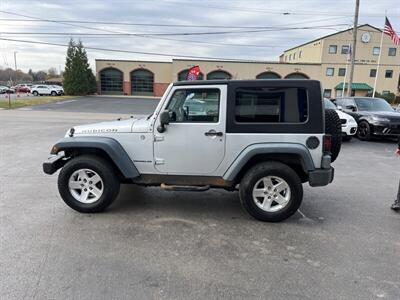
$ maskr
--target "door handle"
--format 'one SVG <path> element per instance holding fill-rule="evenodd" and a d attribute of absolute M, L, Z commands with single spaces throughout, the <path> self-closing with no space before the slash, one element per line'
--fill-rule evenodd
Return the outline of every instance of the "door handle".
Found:
<path fill-rule="evenodd" d="M 223 136 L 223 133 L 221 132 L 217 132 L 214 130 L 209 130 L 209 131 L 204 133 L 206 137 L 207 136 L 212 136 L 216 137 L 215 136 L 219 137 Z"/>

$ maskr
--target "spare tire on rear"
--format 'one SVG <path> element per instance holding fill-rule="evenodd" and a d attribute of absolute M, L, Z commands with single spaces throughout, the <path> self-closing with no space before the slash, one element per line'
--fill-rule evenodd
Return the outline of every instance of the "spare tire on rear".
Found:
<path fill-rule="evenodd" d="M 331 135 L 332 137 L 331 157 L 331 161 L 334 162 L 337 158 L 339 154 L 341 147 L 342 137 L 341 122 L 339 117 L 336 111 L 332 109 L 325 109 L 325 133 Z"/>

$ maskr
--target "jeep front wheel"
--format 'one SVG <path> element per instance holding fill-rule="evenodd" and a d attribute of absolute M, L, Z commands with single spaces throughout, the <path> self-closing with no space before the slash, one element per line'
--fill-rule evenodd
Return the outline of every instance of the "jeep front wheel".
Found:
<path fill-rule="evenodd" d="M 257 165 L 250 169 L 243 178 L 240 184 L 239 194 L 242 205 L 247 211 L 251 215 L 258 220 L 272 222 L 278 222 L 286 219 L 293 215 L 297 210 L 302 202 L 303 192 L 302 184 L 300 179 L 296 172 L 285 164 L 277 162 L 265 162 Z"/>
<path fill-rule="evenodd" d="M 118 178 L 114 171 L 113 167 L 104 159 L 100 157 L 84 155 L 73 158 L 67 162 L 61 171 L 58 178 L 58 188 L 61 196 L 66 204 L 75 210 L 84 213 L 93 213 L 103 211 L 114 201 L 118 194 L 120 186 Z"/>

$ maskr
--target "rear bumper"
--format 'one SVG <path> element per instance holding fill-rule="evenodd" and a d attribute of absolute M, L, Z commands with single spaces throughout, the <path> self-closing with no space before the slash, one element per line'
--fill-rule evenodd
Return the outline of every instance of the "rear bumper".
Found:
<path fill-rule="evenodd" d="M 309 182 L 310 186 L 314 187 L 321 186 L 325 186 L 332 182 L 334 177 L 334 169 L 335 168 L 332 167 L 325 169 L 316 169 L 312 171 L 309 172 Z"/>
<path fill-rule="evenodd" d="M 48 158 L 43 164 L 43 169 L 44 173 L 49 174 L 49 175 L 53 174 L 59 169 L 63 167 L 67 160 L 66 160 L 64 155 L 62 154 L 58 155 L 53 155 Z"/>

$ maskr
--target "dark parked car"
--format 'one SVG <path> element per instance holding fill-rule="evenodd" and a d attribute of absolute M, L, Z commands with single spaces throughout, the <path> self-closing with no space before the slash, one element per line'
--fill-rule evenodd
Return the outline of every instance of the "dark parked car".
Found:
<path fill-rule="evenodd" d="M 358 124 L 358 128 L 357 135 L 360 140 L 369 140 L 372 136 L 389 137 L 398 137 L 400 134 L 400 113 L 395 111 L 386 100 L 380 98 L 358 97 L 349 97 L 347 98 L 339 98 L 335 101 L 338 108 L 351 115 L 354 117 Z"/>

